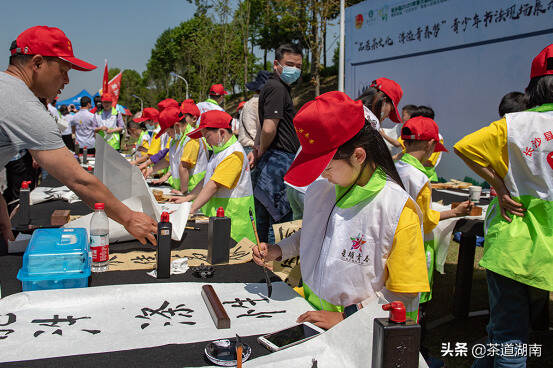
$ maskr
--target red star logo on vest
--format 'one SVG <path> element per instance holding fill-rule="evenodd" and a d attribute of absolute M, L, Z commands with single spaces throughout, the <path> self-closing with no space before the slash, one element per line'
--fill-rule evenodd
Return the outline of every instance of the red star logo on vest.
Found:
<path fill-rule="evenodd" d="M 352 242 L 352 249 L 358 249 L 362 252 L 361 246 L 367 242 L 363 240 L 364 236 L 362 235 L 358 235 L 355 237 L 350 237 L 350 239 Z"/>

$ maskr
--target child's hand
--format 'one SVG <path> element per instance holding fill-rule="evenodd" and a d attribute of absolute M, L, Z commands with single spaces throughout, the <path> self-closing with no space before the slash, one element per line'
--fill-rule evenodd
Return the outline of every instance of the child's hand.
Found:
<path fill-rule="evenodd" d="M 470 215 L 470 213 L 473 207 L 473 203 L 471 201 L 467 200 L 468 201 L 462 202 L 461 202 L 453 211 L 456 217 L 466 216 Z"/>
<path fill-rule="evenodd" d="M 332 312 L 322 310 L 324 311 L 309 311 L 299 316 L 296 322 L 299 323 L 305 322 L 309 322 L 314 324 L 319 327 L 325 329 L 329 329 L 331 328 L 343 320 L 343 315 L 339 312 Z"/>
<path fill-rule="evenodd" d="M 266 266 L 264 262 L 272 261 L 276 260 L 282 257 L 282 253 L 281 249 L 278 245 L 263 243 L 263 242 L 259 244 L 259 250 L 257 246 L 253 246 L 253 259 L 255 263 L 261 266 Z M 261 253 L 258 251 L 261 250 Z"/>
<path fill-rule="evenodd" d="M 180 195 L 185 194 L 180 191 L 176 189 L 171 189 L 170 193 L 175 194 L 176 194 Z"/>
<path fill-rule="evenodd" d="M 521 203 L 514 201 L 511 197 L 509 192 L 504 183 L 500 183 L 503 185 L 497 185 L 497 183 L 493 185 L 497 193 L 497 197 L 501 212 L 502 217 L 509 223 L 513 220 L 508 216 L 508 213 L 521 217 L 524 217 L 524 213 L 526 210 Z"/>
<path fill-rule="evenodd" d="M 146 178 L 150 177 L 153 172 L 153 169 L 149 167 L 145 168 L 142 172 L 145 179 Z"/>

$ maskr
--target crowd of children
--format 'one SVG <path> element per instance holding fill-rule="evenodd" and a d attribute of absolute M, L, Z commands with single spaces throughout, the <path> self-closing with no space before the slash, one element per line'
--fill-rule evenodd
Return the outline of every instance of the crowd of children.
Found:
<path fill-rule="evenodd" d="M 437 180 L 436 168 L 443 152 L 447 152 L 432 109 L 426 106 L 405 105 L 401 115 L 398 106 L 403 94 L 400 85 L 391 79 L 377 78 L 355 101 L 342 92 L 328 92 L 305 104 L 295 116 L 293 122 L 301 147 L 284 179 L 289 188 L 288 196 L 298 201 L 296 218 L 303 218 L 302 229 L 277 244 L 261 243 L 259 249 L 254 248 L 254 260 L 257 264 L 300 256 L 304 297 L 317 309 L 300 315 L 297 322 L 308 321 L 328 329 L 376 298 L 389 301 L 402 300 L 412 318 L 418 320 L 423 316 L 420 309 L 431 299 L 435 259 L 432 232 L 440 220 L 468 215 L 473 205 L 468 200 L 452 210 L 439 212 L 433 209 L 431 182 Z M 500 105 L 501 119 L 455 143 L 455 151 L 472 170 L 492 185 L 498 195 L 487 211 L 485 250 L 481 265 L 487 269 L 490 301 L 489 341 L 495 343 L 528 342 L 529 288 L 553 290 L 553 156 L 550 144 L 553 138 L 553 44 L 534 59 L 530 83 L 525 93 L 512 93 L 505 96 Z M 170 168 L 157 182 L 167 180 L 179 195 L 173 198 L 174 203 L 192 201 L 191 211 L 211 216 L 222 206 L 232 222 L 231 237 L 238 242 L 244 237 L 256 242 L 247 211 L 254 208 L 250 168 L 245 151 L 233 133 L 233 118 L 217 105 L 221 102 L 211 99 L 200 110 L 192 101 L 164 103 L 158 111 L 150 107 L 128 128 L 138 140 L 135 161 L 147 177 L 165 168 Z M 520 366 L 524 366 L 525 356 L 495 358 Z M 493 357 L 476 361 L 478 367 L 493 366 Z M 397 125 L 388 129 L 381 125 L 388 118 Z M 521 322 L 513 325 L 513 317 Z"/>

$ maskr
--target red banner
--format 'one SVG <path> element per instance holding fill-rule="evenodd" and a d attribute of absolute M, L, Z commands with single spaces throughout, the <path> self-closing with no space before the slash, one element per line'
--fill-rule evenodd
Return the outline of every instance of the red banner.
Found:
<path fill-rule="evenodd" d="M 122 72 L 120 72 L 113 78 L 108 83 L 108 88 L 107 90 L 113 94 L 114 98 L 112 105 L 115 107 L 117 103 L 120 93 L 121 84 L 122 76 Z"/>

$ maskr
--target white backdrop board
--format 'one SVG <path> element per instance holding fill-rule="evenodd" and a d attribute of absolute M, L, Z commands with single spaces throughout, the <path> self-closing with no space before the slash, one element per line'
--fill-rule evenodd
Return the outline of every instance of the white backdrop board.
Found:
<path fill-rule="evenodd" d="M 346 49 L 345 82 L 346 92 L 355 99 L 371 81 L 379 77 L 391 78 L 402 86 L 404 93 L 400 106 L 410 104 L 431 106 L 436 112 L 436 120 L 445 139 L 445 145 L 449 149 L 462 137 L 498 119 L 498 106 L 502 96 L 511 91 L 524 91 L 529 81 L 531 61 L 543 48 L 553 42 L 553 1 L 455 0 L 407 0 L 397 1 L 371 0 L 346 8 Z M 452 153 L 444 154 L 438 170 L 438 176 L 458 178 L 468 174 L 470 170 Z"/>

